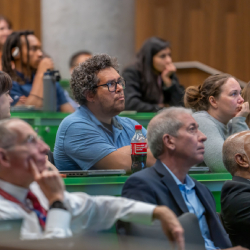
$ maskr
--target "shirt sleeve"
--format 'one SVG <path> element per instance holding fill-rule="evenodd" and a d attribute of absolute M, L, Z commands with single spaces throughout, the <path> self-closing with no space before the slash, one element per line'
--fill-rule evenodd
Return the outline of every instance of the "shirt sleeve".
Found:
<path fill-rule="evenodd" d="M 68 208 L 72 215 L 72 220 L 74 224 L 74 228 L 76 228 L 79 230 L 98 231 L 108 229 L 119 219 L 123 221 L 145 224 L 151 224 L 152 220 L 153 211 L 156 206 L 124 198 L 119 197 L 103 196 L 90 196 L 84 193 L 66 193 L 66 199 L 65 206 Z"/>
<path fill-rule="evenodd" d="M 70 125 L 65 134 L 65 138 L 63 148 L 64 146 L 64 152 L 80 166 L 83 170 L 87 170 L 96 164 L 100 160 L 112 152 L 116 151 L 116 147 L 110 143 L 107 142 L 93 125 L 91 124 L 79 122 L 80 123 L 74 123 Z"/>
<path fill-rule="evenodd" d="M 210 170 L 212 172 L 227 172 L 226 168 L 224 166 L 222 156 L 222 152 L 223 144 L 225 139 L 222 136 L 217 126 L 213 121 L 209 119 L 204 117 L 199 117 L 198 115 L 194 117 L 197 122 L 199 125 L 199 129 L 202 133 L 206 135 L 207 139 L 204 143 L 205 148 L 204 161 L 206 165 Z"/>
<path fill-rule="evenodd" d="M 249 129 L 246 123 L 246 118 L 244 117 L 234 117 L 230 122 L 228 126 L 229 126 L 229 133 L 230 135 L 240 132 L 244 131 L 249 130 Z"/>
<path fill-rule="evenodd" d="M 19 85 L 16 81 L 12 81 L 12 88 L 10 92 L 10 95 L 13 100 L 13 103 L 12 101 L 11 106 L 15 106 L 16 104 L 19 100 L 19 99 L 23 94 Z"/>
<path fill-rule="evenodd" d="M 68 102 L 65 95 L 64 91 L 61 86 L 59 82 L 56 82 L 57 99 L 57 106 L 59 106 L 59 107 L 64 104 Z"/>

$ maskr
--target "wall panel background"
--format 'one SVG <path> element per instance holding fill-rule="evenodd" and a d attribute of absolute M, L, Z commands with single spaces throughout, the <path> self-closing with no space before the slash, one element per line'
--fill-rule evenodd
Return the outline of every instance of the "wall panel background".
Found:
<path fill-rule="evenodd" d="M 172 45 L 172 49 L 173 61 L 199 61 L 223 72 L 229 73 L 244 81 L 250 81 L 250 0 L 136 0 L 136 30 L 135 34 L 136 44 L 136 51 L 140 48 L 144 40 L 151 36 L 158 36 L 170 41 Z M 183 85 L 191 85 L 186 83 Z M 198 83 L 192 83 L 193 85 Z"/>
<path fill-rule="evenodd" d="M 41 39 L 41 15 L 40 0 L 0 0 L 0 14 L 5 16 L 12 22 L 13 28 L 14 31 L 19 30 L 24 30 L 26 29 L 33 30 L 38 38 Z"/>

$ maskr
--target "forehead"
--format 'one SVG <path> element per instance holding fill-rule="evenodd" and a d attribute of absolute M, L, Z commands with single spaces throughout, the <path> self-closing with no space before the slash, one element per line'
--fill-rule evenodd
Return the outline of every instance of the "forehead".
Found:
<path fill-rule="evenodd" d="M 8 128 L 12 130 L 17 134 L 19 139 L 21 140 L 27 137 L 28 135 L 33 134 L 35 135 L 36 133 L 29 124 L 26 123 L 22 121 L 14 121 L 9 124 Z"/>
<path fill-rule="evenodd" d="M 110 67 L 111 68 L 107 68 L 100 71 L 99 72 L 97 75 L 97 76 L 100 80 L 100 82 L 105 83 L 111 80 L 117 80 L 120 76 L 116 70 L 114 68 Z"/>
<path fill-rule="evenodd" d="M 188 127 L 192 124 L 196 124 L 194 125 L 198 126 L 197 122 L 195 120 L 191 114 L 183 113 L 182 114 L 178 114 L 177 117 L 178 120 L 183 123 L 183 127 Z"/>
<path fill-rule="evenodd" d="M 156 55 L 158 56 L 164 54 L 169 54 L 171 51 L 171 49 L 167 47 L 166 48 L 159 51 Z"/>
<path fill-rule="evenodd" d="M 0 28 L 6 27 L 9 28 L 9 27 L 8 23 L 4 20 L 2 20 L 4 19 L 0 20 Z"/>
<path fill-rule="evenodd" d="M 28 35 L 27 37 L 29 44 L 29 46 L 41 46 L 41 44 L 37 37 L 34 35 Z M 26 44 L 25 37 L 26 36 L 22 36 L 21 38 L 22 44 Z"/>
<path fill-rule="evenodd" d="M 241 90 L 241 88 L 238 82 L 233 78 L 229 78 L 225 84 L 223 84 L 221 88 L 222 92 L 229 92 L 233 90 Z"/>

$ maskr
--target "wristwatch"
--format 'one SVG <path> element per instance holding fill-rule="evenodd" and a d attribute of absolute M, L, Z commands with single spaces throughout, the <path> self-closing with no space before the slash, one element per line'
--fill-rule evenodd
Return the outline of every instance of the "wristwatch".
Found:
<path fill-rule="evenodd" d="M 54 201 L 50 207 L 49 209 L 57 208 L 65 210 L 69 210 L 64 206 L 63 202 L 62 202 L 58 200 L 59 201 Z"/>

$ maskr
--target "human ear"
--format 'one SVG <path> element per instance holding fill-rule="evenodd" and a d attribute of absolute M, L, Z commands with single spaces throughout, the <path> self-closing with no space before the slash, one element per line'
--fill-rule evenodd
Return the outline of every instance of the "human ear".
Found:
<path fill-rule="evenodd" d="M 209 102 L 210 104 L 213 108 L 217 108 L 218 107 L 217 102 L 214 96 L 210 96 L 209 98 Z"/>
<path fill-rule="evenodd" d="M 11 54 L 14 59 L 20 59 L 20 54 L 19 47 L 14 47 L 13 49 L 12 47 Z"/>
<path fill-rule="evenodd" d="M 167 134 L 164 134 L 163 137 L 163 142 L 165 146 L 166 147 L 171 150 L 175 150 L 176 146 L 175 147 L 175 142 L 174 137 Z"/>
<path fill-rule="evenodd" d="M 238 165 L 244 168 L 248 168 L 249 167 L 249 163 L 248 159 L 245 154 L 239 154 L 239 153 L 235 155 L 235 160 Z"/>
<path fill-rule="evenodd" d="M 7 168 L 10 167 L 9 156 L 8 158 L 7 151 L 1 148 L 0 149 L 0 166 Z"/>
<path fill-rule="evenodd" d="M 95 94 L 91 91 L 88 90 L 86 97 L 87 101 L 90 102 L 94 102 L 95 96 Z"/>

